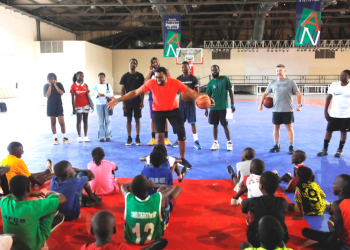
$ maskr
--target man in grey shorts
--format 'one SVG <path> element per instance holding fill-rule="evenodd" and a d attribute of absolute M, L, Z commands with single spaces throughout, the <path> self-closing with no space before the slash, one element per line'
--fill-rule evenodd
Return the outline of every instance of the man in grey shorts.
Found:
<path fill-rule="evenodd" d="M 296 107 L 296 111 L 300 111 L 302 107 L 302 97 L 297 85 L 293 80 L 286 78 L 285 74 L 286 72 L 285 66 L 281 64 L 276 66 L 276 74 L 278 79 L 271 81 L 262 97 L 260 104 L 258 108 L 261 112 L 264 100 L 268 95 L 269 93 L 273 93 L 273 116 L 272 121 L 274 125 L 274 129 L 273 134 L 275 144 L 273 148 L 269 149 L 271 153 L 280 152 L 280 130 L 281 124 L 285 124 L 287 130 L 287 134 L 290 145 L 289 148 L 289 154 L 294 154 L 294 135 L 293 124 L 294 120 L 293 107 L 293 94 L 297 94 L 298 104 L 300 104 Z"/>

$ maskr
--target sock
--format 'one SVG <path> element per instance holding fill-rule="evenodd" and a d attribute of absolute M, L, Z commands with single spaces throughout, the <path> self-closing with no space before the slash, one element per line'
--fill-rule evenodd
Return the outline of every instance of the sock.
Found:
<path fill-rule="evenodd" d="M 275 145 L 279 147 L 280 145 L 279 141 L 275 141 Z"/>
<path fill-rule="evenodd" d="M 165 131 L 165 138 L 168 138 L 168 131 Z"/>
<path fill-rule="evenodd" d="M 330 140 L 328 140 L 324 139 L 324 149 L 326 149 L 327 151 L 328 147 Z"/>
<path fill-rule="evenodd" d="M 228 139 L 227 144 L 232 144 L 231 140 L 229 140 Z"/>
<path fill-rule="evenodd" d="M 62 138 L 66 138 L 66 134 L 64 134 L 66 133 L 62 134 Z"/>
<path fill-rule="evenodd" d="M 136 135 L 136 138 L 139 138 L 139 135 Z"/>
<path fill-rule="evenodd" d="M 215 141 L 213 142 L 218 144 L 218 140 L 213 140 Z"/>
<path fill-rule="evenodd" d="M 290 146 L 294 146 L 294 142 L 290 142 Z"/>
<path fill-rule="evenodd" d="M 193 134 L 193 138 L 195 142 L 196 141 L 198 140 L 198 134 Z"/>
<path fill-rule="evenodd" d="M 57 139 L 57 134 L 53 134 L 54 139 Z"/>
<path fill-rule="evenodd" d="M 343 150 L 343 148 L 345 144 L 346 141 L 340 141 L 339 146 L 338 150 L 339 148 L 339 150 Z"/>
<path fill-rule="evenodd" d="M 152 138 L 156 139 L 155 138 L 155 134 L 157 134 L 152 132 Z"/>

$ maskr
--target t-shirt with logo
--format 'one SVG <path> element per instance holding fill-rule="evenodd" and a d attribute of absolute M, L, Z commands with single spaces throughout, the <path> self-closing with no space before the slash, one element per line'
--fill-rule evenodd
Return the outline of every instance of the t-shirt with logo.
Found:
<path fill-rule="evenodd" d="M 62 104 L 61 95 L 57 90 L 56 88 L 52 83 L 51 88 L 51 93 L 49 97 L 47 99 L 47 114 L 54 113 L 63 113 L 63 109 Z M 44 89 L 43 92 L 45 97 L 50 85 L 48 83 L 44 85 Z M 65 92 L 63 85 L 59 82 L 56 83 L 56 84 L 59 89 L 63 91 L 64 94 Z"/>
<path fill-rule="evenodd" d="M 90 91 L 87 84 L 83 83 L 84 84 L 80 84 L 76 82 L 77 83 L 72 84 L 71 86 L 70 93 L 74 94 L 75 95 L 74 106 L 77 108 L 83 107 L 89 105 L 89 103 L 86 92 L 90 93 Z"/>
<path fill-rule="evenodd" d="M 314 182 L 306 183 L 302 183 L 298 182 L 296 186 L 295 191 L 294 201 L 295 201 L 302 204 L 305 216 L 306 215 L 322 215 L 325 209 L 326 205 L 324 199 L 326 196 L 319 186 L 319 185 Z"/>
<path fill-rule="evenodd" d="M 332 83 L 328 90 L 328 94 L 332 94 L 332 106 L 330 112 L 330 116 L 336 118 L 350 118 L 350 86 L 349 82 L 346 86 L 341 86 L 341 82 L 337 81 Z"/>
<path fill-rule="evenodd" d="M 273 93 L 273 112 L 293 112 L 293 95 L 295 95 L 299 90 L 297 84 L 293 80 L 286 78 L 283 80 L 278 80 L 280 79 L 273 80 L 270 82 L 265 92 L 268 93 Z"/>
<path fill-rule="evenodd" d="M 146 177 L 147 180 L 151 180 L 156 184 L 173 185 L 173 179 L 171 171 L 168 167 L 161 167 L 157 168 L 151 167 L 147 167 L 143 169 L 141 173 L 142 174 Z M 155 193 L 156 193 L 157 190 L 155 189 L 153 190 L 149 190 L 149 194 L 151 195 Z"/>
<path fill-rule="evenodd" d="M 105 97 L 113 97 L 114 95 L 113 90 L 110 84 L 109 83 L 105 83 L 103 84 L 96 84 L 93 89 L 93 92 L 96 96 L 96 105 L 106 105 L 107 103 L 107 98 Z M 104 94 L 106 96 L 98 96 L 99 92 L 100 94 Z"/>
<path fill-rule="evenodd" d="M 9 184 L 12 178 L 17 175 L 23 175 L 27 177 L 31 176 L 31 174 L 28 169 L 28 168 L 22 159 L 15 157 L 17 156 L 11 155 L 9 155 L 3 159 L 0 163 L 0 165 L 9 167 L 11 169 L 5 174 Z"/>
<path fill-rule="evenodd" d="M 139 88 L 143 85 L 144 81 L 144 75 L 138 72 L 131 74 L 130 72 L 126 72 L 122 77 L 120 81 L 120 85 L 124 85 L 125 89 L 125 94 L 126 94 L 131 91 L 135 90 Z M 141 96 L 140 96 L 133 98 L 134 99 L 123 101 L 127 104 L 128 103 L 140 104 L 141 102 Z"/>
<path fill-rule="evenodd" d="M 259 175 L 251 174 L 247 176 L 246 176 L 243 181 L 245 186 L 247 187 L 248 193 L 247 198 L 259 197 L 263 195 L 260 190 L 259 188 L 259 184 L 261 176 Z"/>
<path fill-rule="evenodd" d="M 171 77 L 167 77 L 167 83 L 163 86 L 159 86 L 155 79 L 151 79 L 146 82 L 142 87 L 142 91 L 145 92 L 152 91 L 153 101 L 153 106 L 152 104 L 153 111 L 170 111 L 178 108 L 176 97 L 178 91 L 183 93 L 187 91 L 187 86 L 180 81 Z"/>
<path fill-rule="evenodd" d="M 32 250 L 37 250 L 41 249 L 50 235 L 52 222 L 58 207 L 59 202 L 57 195 L 53 194 L 44 199 L 33 200 L 15 201 L 15 196 L 8 197 L 4 197 L 0 202 L 3 225 L 5 234 L 14 234 L 22 242 L 28 246 Z"/>
<path fill-rule="evenodd" d="M 188 87 L 194 90 L 194 89 L 199 87 L 198 79 L 194 76 L 190 74 L 188 77 L 183 77 L 185 76 L 181 75 L 178 77 L 177 76 L 177 80 L 179 80 Z M 193 99 L 189 101 L 185 101 L 181 99 L 181 96 L 179 99 L 179 107 L 182 108 L 191 108 L 195 107 L 195 100 Z"/>
<path fill-rule="evenodd" d="M 208 95 L 215 101 L 215 106 L 209 109 L 212 110 L 226 110 L 228 107 L 228 102 L 227 104 L 228 98 L 228 92 L 232 87 L 232 86 L 227 76 L 221 76 L 217 79 L 213 78 L 215 79 L 210 80 L 207 86 L 206 93 Z"/>

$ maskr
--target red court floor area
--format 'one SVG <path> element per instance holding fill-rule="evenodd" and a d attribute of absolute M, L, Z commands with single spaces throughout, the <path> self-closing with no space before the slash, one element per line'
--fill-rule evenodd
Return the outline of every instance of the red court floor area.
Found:
<path fill-rule="evenodd" d="M 234 207 L 229 204 L 233 194 L 233 185 L 231 181 L 227 180 L 185 180 L 179 185 L 183 188 L 172 213 L 170 217 L 170 223 L 163 237 L 168 239 L 169 243 L 166 249 L 199 249 L 203 250 L 208 249 L 238 249 L 240 243 L 246 240 L 245 232 L 247 215 L 241 213 L 241 207 Z M 106 210 L 111 211 L 114 215 L 116 220 L 117 234 L 112 238 L 116 242 L 125 242 L 123 238 L 123 228 L 124 222 L 123 218 L 124 206 L 124 201 L 123 197 L 121 193 L 110 196 L 104 196 L 102 204 L 93 208 L 81 208 L 81 218 L 71 222 L 65 222 L 53 232 L 47 242 L 48 249 L 52 250 L 61 249 L 67 250 L 78 249 L 85 243 L 90 242 L 94 242 L 94 238 L 90 231 L 91 219 L 95 213 L 101 210 Z M 305 220 L 297 221 L 292 220 L 293 213 L 288 213 L 286 221 L 291 239 L 286 246 L 293 249 L 313 249 L 310 247 L 306 247 L 307 243 L 306 239 L 300 234 L 303 227 L 310 227 Z M 119 184 L 130 182 L 132 178 L 118 178 Z M 131 244 L 128 244 L 131 249 L 139 249 L 142 247 Z M 286 197 L 279 188 L 276 195 Z M 1 223 L 1 234 L 2 232 L 2 221 Z M 49 185 L 45 185 L 46 190 Z"/>

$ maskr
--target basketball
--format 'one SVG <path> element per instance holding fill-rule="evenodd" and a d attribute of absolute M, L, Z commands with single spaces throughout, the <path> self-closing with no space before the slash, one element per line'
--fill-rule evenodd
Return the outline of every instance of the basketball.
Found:
<path fill-rule="evenodd" d="M 266 97 L 264 100 L 263 105 L 267 108 L 272 108 L 273 106 L 273 98 L 271 97 Z"/>
<path fill-rule="evenodd" d="M 211 101 L 208 95 L 202 95 L 198 97 L 197 97 L 195 101 L 197 106 L 201 109 L 208 109 L 210 107 Z"/>
<path fill-rule="evenodd" d="M 192 97 L 191 97 L 185 93 L 180 93 L 181 97 L 182 100 L 186 102 L 193 100 L 192 99 Z"/>

